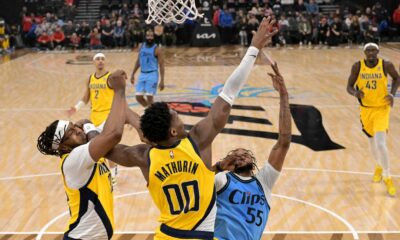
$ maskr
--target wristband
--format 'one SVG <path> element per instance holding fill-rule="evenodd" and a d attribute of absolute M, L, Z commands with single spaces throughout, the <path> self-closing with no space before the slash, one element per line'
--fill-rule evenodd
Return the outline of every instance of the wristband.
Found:
<path fill-rule="evenodd" d="M 83 129 L 85 134 L 87 134 L 92 131 L 97 131 L 97 128 L 93 125 L 95 124 L 89 123 L 87 123 L 83 125 Z"/>
<path fill-rule="evenodd" d="M 77 112 L 83 105 L 84 107 L 85 103 L 81 100 L 73 107 L 76 109 Z"/>

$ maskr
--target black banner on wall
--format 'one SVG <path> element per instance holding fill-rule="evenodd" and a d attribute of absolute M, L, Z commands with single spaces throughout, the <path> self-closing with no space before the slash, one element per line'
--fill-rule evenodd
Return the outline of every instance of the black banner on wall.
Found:
<path fill-rule="evenodd" d="M 209 23 L 205 23 L 197 25 L 194 31 L 192 42 L 192 46 L 199 47 L 211 47 L 220 46 L 221 43 L 220 38 L 219 32 L 217 28 Z"/>

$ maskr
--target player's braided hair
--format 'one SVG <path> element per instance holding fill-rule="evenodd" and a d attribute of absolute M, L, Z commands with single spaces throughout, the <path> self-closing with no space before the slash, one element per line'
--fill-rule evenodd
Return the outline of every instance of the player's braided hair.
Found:
<path fill-rule="evenodd" d="M 145 138 L 152 142 L 157 143 L 168 139 L 169 134 L 169 130 L 171 126 L 171 115 L 167 103 L 163 102 L 156 102 L 146 109 L 140 120 L 141 129 Z"/>
<path fill-rule="evenodd" d="M 56 120 L 47 127 L 45 131 L 41 133 L 37 140 L 37 147 L 39 151 L 43 154 L 48 155 L 60 155 L 59 151 L 52 148 L 53 143 L 58 143 L 59 145 L 62 139 L 61 138 L 57 136 L 55 140 L 53 138 L 59 121 L 57 120 Z"/>
<path fill-rule="evenodd" d="M 255 169 L 257 169 L 258 171 L 257 161 L 252 151 L 247 149 L 242 148 L 238 148 L 231 151 L 227 154 L 223 160 L 225 160 L 229 158 L 233 158 L 240 159 L 250 158 L 252 163 L 244 166 L 240 167 L 236 165 L 234 171 L 234 172 L 239 173 L 243 172 L 252 171 Z M 239 151 L 244 151 L 241 153 L 239 153 Z"/>

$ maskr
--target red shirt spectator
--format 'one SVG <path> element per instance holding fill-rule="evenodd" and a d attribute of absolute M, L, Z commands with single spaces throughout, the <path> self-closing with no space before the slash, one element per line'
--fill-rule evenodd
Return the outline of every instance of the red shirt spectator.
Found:
<path fill-rule="evenodd" d="M 74 4 L 74 0 L 65 0 L 65 2 L 68 6 L 72 6 Z"/>
<path fill-rule="evenodd" d="M 34 19 L 35 23 L 40 24 L 42 23 L 43 19 L 43 17 L 39 16 L 35 16 Z"/>
<path fill-rule="evenodd" d="M 74 34 L 70 37 L 70 44 L 75 47 L 79 47 L 81 39 L 80 40 L 80 36 L 79 38 L 76 33 L 72 33 Z"/>
<path fill-rule="evenodd" d="M 100 21 L 101 26 L 105 26 L 108 19 L 107 19 L 104 17 L 102 17 Z"/>
<path fill-rule="evenodd" d="M 59 27 L 58 27 L 54 33 L 53 36 L 53 40 L 58 43 L 60 43 L 64 41 L 65 37 L 64 33 L 63 33 Z"/>
<path fill-rule="evenodd" d="M 213 18 L 213 22 L 214 26 L 219 26 L 219 19 L 221 11 L 219 8 L 217 8 L 214 13 Z"/>
<path fill-rule="evenodd" d="M 51 35 L 50 37 L 45 31 L 42 35 L 41 34 L 37 40 L 39 43 L 46 44 L 52 41 Z"/>
<path fill-rule="evenodd" d="M 393 22 L 396 24 L 400 25 L 400 3 L 397 9 L 395 9 L 395 11 L 393 13 Z"/>
<path fill-rule="evenodd" d="M 32 26 L 33 18 L 30 16 L 24 16 L 22 20 L 23 33 L 24 32 L 28 32 Z"/>
<path fill-rule="evenodd" d="M 95 27 L 90 35 L 90 46 L 100 46 L 101 44 L 101 35 L 98 31 Z"/>

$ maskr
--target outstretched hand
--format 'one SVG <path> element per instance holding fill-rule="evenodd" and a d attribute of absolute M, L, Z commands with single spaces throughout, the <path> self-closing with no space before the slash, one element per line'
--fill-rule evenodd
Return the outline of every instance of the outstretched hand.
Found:
<path fill-rule="evenodd" d="M 74 114 L 75 114 L 77 110 L 76 109 L 75 107 L 71 107 L 70 109 L 66 111 L 67 116 L 70 117 Z"/>
<path fill-rule="evenodd" d="M 253 46 L 259 49 L 262 49 L 266 44 L 270 42 L 272 38 L 278 31 L 278 29 L 273 29 L 273 25 L 277 22 L 270 17 L 264 18 L 266 17 L 264 17 L 257 31 L 254 35 L 252 39 L 251 46 Z"/>
<path fill-rule="evenodd" d="M 274 72 L 274 74 L 270 73 L 268 73 L 272 80 L 274 89 L 278 91 L 280 94 L 281 95 L 286 95 L 288 94 L 283 77 L 282 76 L 279 71 L 279 69 L 277 63 L 276 63 L 272 65 L 271 66 Z"/>

